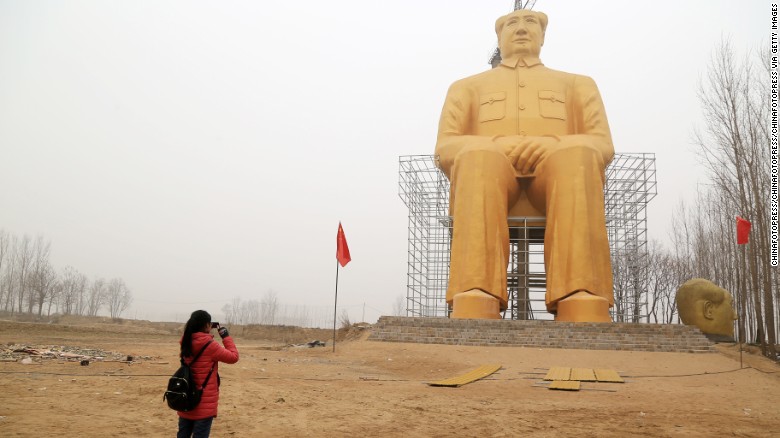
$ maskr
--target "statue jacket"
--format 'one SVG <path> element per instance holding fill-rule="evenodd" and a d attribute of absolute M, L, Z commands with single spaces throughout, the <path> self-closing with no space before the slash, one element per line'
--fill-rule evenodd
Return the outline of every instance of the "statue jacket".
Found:
<path fill-rule="evenodd" d="M 470 144 L 492 144 L 499 137 L 515 135 L 524 136 L 551 136 L 559 139 L 561 146 L 586 146 L 595 148 L 602 154 L 605 167 L 615 155 L 603 102 L 595 82 L 590 77 L 557 71 L 544 66 L 539 59 L 528 57 L 503 62 L 495 68 L 455 82 L 448 91 L 441 115 L 436 150 L 440 160 L 439 165 L 448 177 L 456 156 L 463 147 Z"/>

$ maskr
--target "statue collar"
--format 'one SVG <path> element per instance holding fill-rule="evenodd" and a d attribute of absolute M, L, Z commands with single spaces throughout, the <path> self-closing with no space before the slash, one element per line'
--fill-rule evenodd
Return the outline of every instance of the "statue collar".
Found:
<path fill-rule="evenodd" d="M 530 57 L 519 57 L 507 59 L 502 59 L 501 64 L 508 67 L 512 68 L 521 67 L 532 67 L 538 65 L 544 65 L 538 57 Z"/>

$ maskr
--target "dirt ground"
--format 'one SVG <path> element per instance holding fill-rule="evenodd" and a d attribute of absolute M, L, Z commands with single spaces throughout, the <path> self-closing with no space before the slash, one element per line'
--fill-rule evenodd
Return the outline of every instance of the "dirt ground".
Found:
<path fill-rule="evenodd" d="M 718 354 L 658 353 L 380 343 L 366 340 L 368 330 L 349 332 L 334 353 L 326 331 L 270 332 L 265 341 L 249 330 L 234 335 L 241 356 L 237 365 L 220 365 L 222 381 L 219 415 L 212 428 L 213 437 L 463 436 L 467 437 L 566 436 L 590 437 L 661 436 L 700 437 L 725 436 L 780 436 L 780 366 L 756 354 L 744 353 L 741 370 L 738 347 L 721 343 Z M 92 360 L 87 367 L 76 361 L 34 358 L 32 365 L 9 358 L 0 361 L 0 437 L 79 436 L 175 436 L 178 416 L 161 399 L 169 376 L 177 367 L 179 324 L 140 323 L 67 325 L 0 321 L 0 349 L 13 345 L 93 348 L 141 358 L 132 362 Z M 626 380 L 624 384 L 584 383 L 581 392 L 551 391 L 541 383 L 545 372 L 552 366 L 616 369 Z M 487 363 L 501 363 L 502 369 L 488 378 L 457 388 L 431 387 L 424 382 L 453 377 Z M 311 348 L 288 346 L 318 334 L 328 346 Z"/>

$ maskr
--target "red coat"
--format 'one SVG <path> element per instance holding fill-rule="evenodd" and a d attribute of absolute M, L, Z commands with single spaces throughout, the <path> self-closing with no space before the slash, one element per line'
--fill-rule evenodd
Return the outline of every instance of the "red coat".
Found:
<path fill-rule="evenodd" d="M 214 370 L 203 392 L 200 403 L 194 410 L 187 412 L 178 412 L 179 416 L 186 419 L 195 420 L 217 416 L 217 412 L 219 396 L 218 377 L 218 362 L 233 364 L 239 360 L 239 355 L 233 339 L 229 336 L 222 339 L 224 347 L 215 341 L 211 342 L 195 363 L 191 365 L 195 381 L 198 386 L 202 385 L 213 364 Z M 197 332 L 192 334 L 192 351 L 195 356 L 208 341 L 215 337 L 209 333 Z M 185 362 L 189 364 L 193 357 L 185 358 Z"/>

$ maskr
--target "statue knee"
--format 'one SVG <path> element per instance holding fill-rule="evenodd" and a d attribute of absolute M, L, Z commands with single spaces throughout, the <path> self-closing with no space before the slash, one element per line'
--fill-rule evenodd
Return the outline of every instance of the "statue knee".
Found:
<path fill-rule="evenodd" d="M 510 166 L 508 158 L 500 148 L 493 145 L 470 145 L 465 147 L 455 156 L 453 169 L 457 172 L 458 169 L 467 168 L 492 168 L 497 166 L 504 167 Z"/>
<path fill-rule="evenodd" d="M 570 161 L 586 162 L 595 161 L 600 162 L 603 160 L 601 152 L 593 146 L 585 144 L 579 144 L 575 145 L 569 146 L 557 150 L 550 155 L 547 159 L 560 159 Z"/>
<path fill-rule="evenodd" d="M 601 152 L 594 148 L 588 145 L 575 145 L 558 150 L 549 155 L 545 160 L 543 172 L 550 176 L 558 174 L 565 178 L 570 178 L 575 169 L 579 172 L 588 172 L 597 175 L 602 174 L 605 168 Z"/>

